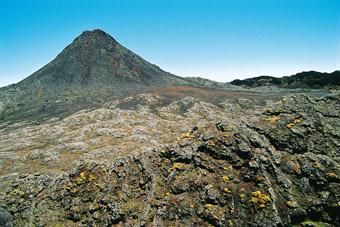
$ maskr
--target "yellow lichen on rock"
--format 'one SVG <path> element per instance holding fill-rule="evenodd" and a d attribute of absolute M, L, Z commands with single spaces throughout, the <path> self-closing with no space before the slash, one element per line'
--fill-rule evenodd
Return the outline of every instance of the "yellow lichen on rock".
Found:
<path fill-rule="evenodd" d="M 258 198 L 256 197 L 252 197 L 250 201 L 254 204 L 257 204 L 258 202 Z"/>
<path fill-rule="evenodd" d="M 230 218 L 228 221 L 228 225 L 231 226 L 233 226 L 233 222 Z"/>
<path fill-rule="evenodd" d="M 75 178 L 76 183 L 78 184 L 82 184 L 86 179 L 85 173 L 83 172 L 81 172 L 77 178 Z"/>
<path fill-rule="evenodd" d="M 287 201 L 287 206 L 293 208 L 298 206 L 296 205 L 298 205 L 296 201 L 292 200 L 288 200 L 290 201 Z"/>
<path fill-rule="evenodd" d="M 259 200 L 260 203 L 263 204 L 270 202 L 271 202 L 271 200 L 269 196 L 264 194 L 262 194 L 258 196 Z"/>
<path fill-rule="evenodd" d="M 71 188 L 69 191 L 72 193 L 76 193 L 78 190 L 75 188 Z"/>
<path fill-rule="evenodd" d="M 182 163 L 174 163 L 173 165 L 169 170 L 169 172 L 176 170 L 180 170 L 186 168 L 187 165 Z"/>
<path fill-rule="evenodd" d="M 231 168 L 227 166 L 223 166 L 223 170 L 230 170 Z"/>
<path fill-rule="evenodd" d="M 214 206 L 213 204 L 212 204 L 206 204 L 205 207 L 206 208 L 209 210 L 210 210 L 215 207 Z"/>
<path fill-rule="evenodd" d="M 83 172 L 81 172 L 79 176 L 80 176 L 80 179 L 81 177 L 84 181 L 86 178 L 85 173 Z"/>
<path fill-rule="evenodd" d="M 286 125 L 287 127 L 288 128 L 292 128 L 293 127 L 297 124 L 301 122 L 301 119 L 297 118 L 295 119 L 291 122 Z"/>
<path fill-rule="evenodd" d="M 14 189 L 13 192 L 14 193 L 22 197 L 25 195 L 25 192 L 24 192 L 17 188 L 18 189 Z"/>
<path fill-rule="evenodd" d="M 94 175 L 90 174 L 89 177 L 89 181 L 93 181 L 95 179 Z"/>
<path fill-rule="evenodd" d="M 265 119 L 265 121 L 271 124 L 273 124 L 277 123 L 278 120 L 279 122 L 280 118 L 281 117 L 277 116 L 273 115 L 275 116 L 270 116 Z"/>
<path fill-rule="evenodd" d="M 254 191 L 256 192 L 252 192 L 252 196 L 255 197 L 257 197 L 262 194 L 261 193 L 260 191 Z"/>
<path fill-rule="evenodd" d="M 232 191 L 228 188 L 224 188 L 223 191 L 226 193 L 230 194 L 231 192 Z"/>
<path fill-rule="evenodd" d="M 250 201 L 251 202 L 255 205 L 256 204 L 260 204 L 258 205 L 262 208 L 265 207 L 266 204 L 270 202 L 271 202 L 271 200 L 269 196 L 265 194 L 260 192 L 261 191 L 254 191 L 256 192 L 252 192 L 252 197 Z"/>
<path fill-rule="evenodd" d="M 314 167 L 318 169 L 321 168 L 321 164 L 318 162 L 317 161 L 314 165 Z"/>
<path fill-rule="evenodd" d="M 194 138 L 194 135 L 191 134 L 191 132 L 188 132 L 180 134 L 180 138 L 178 139 L 183 140 L 190 139 Z"/>
<path fill-rule="evenodd" d="M 339 178 L 336 174 L 332 172 L 328 172 L 327 174 L 326 172 L 326 177 L 332 179 L 338 179 Z"/>
<path fill-rule="evenodd" d="M 208 145 L 212 147 L 216 147 L 216 143 L 214 141 L 210 140 L 208 141 Z"/>
<path fill-rule="evenodd" d="M 223 182 L 227 183 L 231 181 L 230 180 L 228 176 L 224 175 L 222 178 Z"/>

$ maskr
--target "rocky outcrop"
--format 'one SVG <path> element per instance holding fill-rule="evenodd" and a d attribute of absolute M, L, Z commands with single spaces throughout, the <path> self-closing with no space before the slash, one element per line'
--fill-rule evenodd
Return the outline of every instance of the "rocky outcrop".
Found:
<path fill-rule="evenodd" d="M 139 152 L 120 154 L 114 158 L 104 158 L 109 153 L 102 153 L 102 158 L 88 156 L 75 160 L 73 168 L 59 173 L 51 172 L 24 174 L 9 177 L 8 185 L 1 195 L 3 212 L 14 217 L 6 219 L 15 226 L 30 224 L 40 226 L 71 225 L 84 226 L 121 224 L 125 226 L 248 226 L 336 226 L 340 225 L 340 188 L 339 149 L 340 99 L 339 95 L 330 95 L 319 99 L 304 95 L 290 95 L 273 104 L 257 108 L 253 115 L 240 115 L 244 110 L 240 107 L 240 112 L 223 112 L 220 108 L 189 98 L 162 107 L 168 115 L 162 115 L 161 109 L 153 108 L 152 112 L 168 120 L 175 116 L 179 119 L 201 116 L 197 119 L 210 119 L 204 124 L 192 123 L 191 127 L 177 134 L 177 138 L 166 146 Z M 154 96 L 144 96 L 141 108 L 147 109 L 156 103 L 158 98 Z M 125 107 L 132 111 L 132 107 L 125 103 L 132 99 L 120 103 L 120 108 Z M 101 120 L 108 119 L 113 115 L 103 114 Z M 75 149 L 83 148 L 83 144 L 74 144 Z M 77 125 L 75 118 L 66 120 Z M 111 107 L 119 105 L 119 103 L 110 103 Z M 243 100 L 245 107 L 250 101 Z"/>

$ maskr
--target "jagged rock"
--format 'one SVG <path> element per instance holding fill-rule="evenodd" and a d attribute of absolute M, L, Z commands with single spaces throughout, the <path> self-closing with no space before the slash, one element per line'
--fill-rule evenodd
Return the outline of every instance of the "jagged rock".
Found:
<path fill-rule="evenodd" d="M 146 108 L 127 108 L 126 100 L 109 104 L 110 109 L 85 110 L 60 121 L 45 123 L 1 134 L 2 141 L 7 143 L 0 148 L 11 153 L 9 142 L 17 141 L 19 145 L 15 148 L 21 151 L 16 159 L 5 159 L 1 167 L 8 176 L 13 170 L 20 173 L 4 179 L 4 189 L 0 192 L 1 205 L 8 214 L 13 214 L 13 226 L 31 223 L 37 225 L 69 225 L 86 226 L 97 225 L 104 226 L 118 224 L 129 226 L 151 225 L 164 226 L 174 225 L 181 226 L 197 225 L 202 226 L 279 226 L 302 225 L 310 222 L 336 226 L 340 224 L 339 211 L 339 200 L 340 196 L 338 144 L 339 96 L 316 98 L 303 95 L 289 96 L 269 106 L 257 107 L 253 115 L 241 116 L 237 113 L 225 112 L 220 108 L 196 98 L 173 102 L 167 105 L 161 105 L 161 96 L 144 96 L 137 97 L 144 100 Z M 112 136 L 119 132 L 123 133 L 121 137 Z M 50 128 L 50 136 L 44 137 Z M 135 102 L 133 97 L 127 101 Z M 247 105 L 253 103 L 243 100 Z"/>

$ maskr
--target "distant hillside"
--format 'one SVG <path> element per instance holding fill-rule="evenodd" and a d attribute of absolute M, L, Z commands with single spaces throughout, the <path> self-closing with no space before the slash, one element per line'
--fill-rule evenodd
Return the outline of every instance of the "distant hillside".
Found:
<path fill-rule="evenodd" d="M 331 73 L 324 73 L 313 71 L 306 72 L 302 72 L 291 76 L 286 76 L 281 78 L 277 78 L 269 76 L 261 76 L 247 79 L 243 80 L 235 80 L 231 82 L 232 85 L 252 87 L 267 86 L 276 86 L 286 88 L 320 88 L 340 86 L 340 71 L 335 71 Z"/>

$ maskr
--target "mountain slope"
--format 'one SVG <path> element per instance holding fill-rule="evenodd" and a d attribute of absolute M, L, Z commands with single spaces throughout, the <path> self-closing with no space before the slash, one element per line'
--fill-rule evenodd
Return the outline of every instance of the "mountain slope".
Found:
<path fill-rule="evenodd" d="M 261 76 L 247 79 L 243 80 L 235 80 L 231 82 L 232 85 L 241 86 L 255 87 L 264 86 L 276 86 L 286 88 L 316 88 L 329 87 L 340 86 L 340 71 L 335 71 L 331 73 L 324 73 L 313 71 L 306 72 L 302 72 L 291 76 L 287 76 L 280 78 L 273 77 L 269 76 Z"/>
<path fill-rule="evenodd" d="M 75 104 L 79 108 L 83 107 L 86 103 L 101 102 L 108 98 L 117 97 L 130 92 L 134 92 L 152 87 L 160 87 L 178 85 L 191 85 L 196 83 L 186 81 L 185 79 L 174 75 L 164 71 L 157 66 L 150 63 L 138 56 L 121 45 L 109 35 L 98 29 L 91 31 L 85 31 L 60 53 L 55 59 L 39 70 L 20 82 L 0 89 L 0 111 L 13 112 L 39 112 L 47 114 L 53 111 L 65 111 Z"/>
<path fill-rule="evenodd" d="M 181 78 L 165 72 L 158 67 L 146 61 L 127 49 L 121 45 L 109 35 L 102 31 L 98 30 L 84 32 L 74 40 L 72 44 L 67 47 L 50 63 L 17 85 L 20 85 L 38 80 L 48 88 L 52 86 L 46 82 L 50 82 L 59 89 L 63 90 L 69 87 L 82 86 L 90 89 L 97 86 L 110 85 L 125 85 L 128 81 L 130 84 L 136 83 L 143 85 L 169 85 L 172 83 L 184 82 Z"/>

